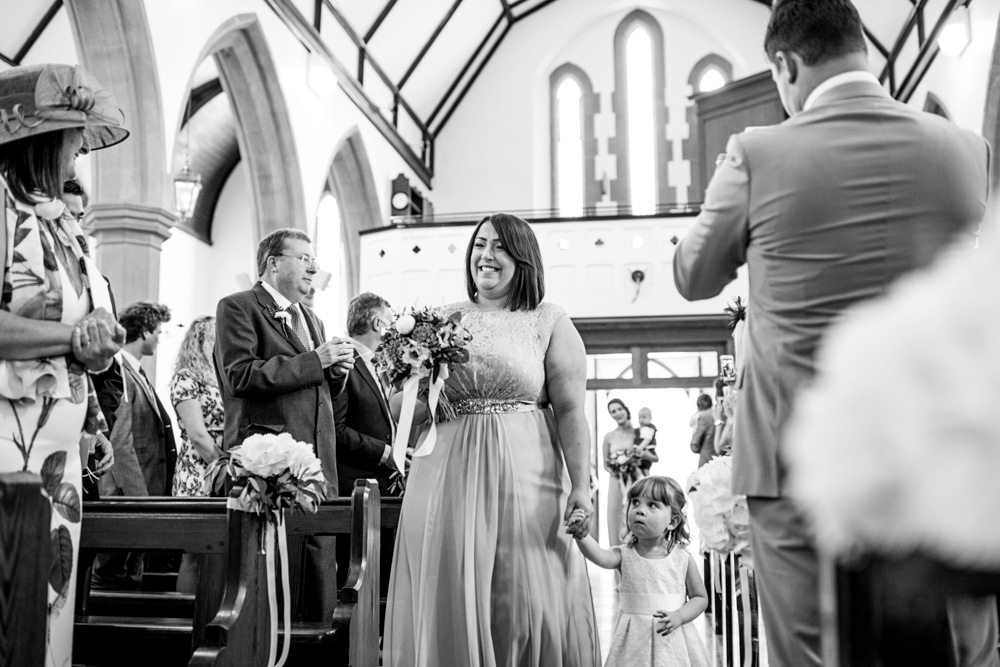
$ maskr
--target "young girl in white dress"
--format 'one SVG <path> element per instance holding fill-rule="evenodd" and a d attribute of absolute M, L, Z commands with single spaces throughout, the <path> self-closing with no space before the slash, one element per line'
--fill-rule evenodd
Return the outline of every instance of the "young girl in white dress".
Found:
<path fill-rule="evenodd" d="M 684 547 L 690 538 L 684 513 L 685 496 L 677 482 L 669 477 L 651 476 L 638 481 L 628 490 L 626 522 L 628 530 L 624 545 L 605 550 L 589 535 L 576 541 L 586 558 L 600 567 L 620 570 L 619 612 L 606 667 L 709 667 L 707 653 L 697 628 L 690 623 L 706 610 L 708 603 L 706 589 L 695 560 Z"/>

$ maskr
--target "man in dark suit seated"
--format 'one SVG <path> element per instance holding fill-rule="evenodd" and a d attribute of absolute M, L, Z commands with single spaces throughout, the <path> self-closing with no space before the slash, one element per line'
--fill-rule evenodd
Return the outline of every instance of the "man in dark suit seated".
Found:
<path fill-rule="evenodd" d="M 402 488 L 401 476 L 391 455 L 391 445 L 395 431 L 395 424 L 390 413 L 385 384 L 374 366 L 373 353 L 381 342 L 383 329 L 392 323 L 390 306 L 383 298 L 371 293 L 362 293 L 349 303 L 347 329 L 355 345 L 355 365 L 348 377 L 346 390 L 334 400 L 334 412 L 337 434 L 337 459 L 340 494 L 349 495 L 356 479 L 376 479 L 382 495 L 400 495 Z M 387 589 L 395 531 L 383 531 L 381 543 L 381 581 L 384 594 Z M 344 539 L 338 546 L 339 580 L 342 586 L 347 577 L 346 565 L 349 561 L 349 543 Z"/>
<path fill-rule="evenodd" d="M 338 496 L 335 432 L 332 399 L 343 391 L 347 376 L 354 365 L 353 346 L 349 340 L 326 339 L 324 327 L 313 311 L 300 303 L 308 293 L 318 269 L 311 240 L 304 232 L 294 229 L 277 229 L 259 242 L 257 264 L 260 281 L 250 289 L 222 298 L 217 308 L 215 361 L 225 410 L 224 444 L 227 449 L 237 446 L 249 435 L 260 433 L 288 433 L 298 441 L 313 444 L 326 478 L 328 498 Z M 306 600 L 305 616 L 311 620 L 329 620 L 336 605 L 336 565 L 334 538 L 312 537 L 306 544 L 305 580 Z"/>

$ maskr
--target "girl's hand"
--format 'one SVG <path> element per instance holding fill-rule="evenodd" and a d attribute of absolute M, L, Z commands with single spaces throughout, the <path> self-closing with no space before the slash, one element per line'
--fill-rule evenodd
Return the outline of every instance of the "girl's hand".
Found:
<path fill-rule="evenodd" d="M 680 615 L 677 611 L 670 612 L 666 612 L 662 610 L 658 610 L 654 615 L 659 625 L 656 631 L 660 635 L 665 636 L 670 633 L 679 628 L 683 625 L 683 621 Z"/>
<path fill-rule="evenodd" d="M 586 517 L 585 510 L 579 509 L 574 510 L 566 524 L 566 532 L 578 540 L 583 538 L 586 533 L 580 534 L 579 529 Z"/>

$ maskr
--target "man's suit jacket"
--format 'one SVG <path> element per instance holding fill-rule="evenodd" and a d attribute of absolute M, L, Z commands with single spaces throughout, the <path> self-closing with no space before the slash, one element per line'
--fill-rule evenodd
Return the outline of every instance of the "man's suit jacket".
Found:
<path fill-rule="evenodd" d="M 115 463 L 110 472 L 102 478 L 100 489 L 102 494 L 134 496 L 153 495 L 170 495 L 177 456 L 171 421 L 153 390 L 127 362 L 117 363 L 119 367 L 127 400 L 121 398 L 116 410 L 114 424 L 109 435 L 115 456 Z"/>
<path fill-rule="evenodd" d="M 342 495 L 349 495 L 356 479 L 376 478 L 383 495 L 388 494 L 389 477 L 393 469 L 379 463 L 387 445 L 391 445 L 392 431 L 392 420 L 387 403 L 377 380 L 355 352 L 355 364 L 347 379 L 346 389 L 334 400 L 334 414 L 337 436 L 337 460 L 340 491 Z"/>
<path fill-rule="evenodd" d="M 250 434 L 289 432 L 296 440 L 312 444 L 321 460 L 329 497 L 337 496 L 336 438 L 332 401 L 343 389 L 345 380 L 322 368 L 319 356 L 313 351 L 307 352 L 289 325 L 274 317 L 277 306 L 272 296 L 258 283 L 250 289 L 221 299 L 217 308 L 215 360 L 225 411 L 224 444 L 227 449 L 237 446 Z M 313 312 L 299 304 L 315 345 L 326 340 L 323 325 Z"/>
<path fill-rule="evenodd" d="M 749 272 L 746 362 L 738 382 L 740 388 L 734 439 L 734 492 L 763 497 L 783 496 L 785 476 L 781 437 L 799 389 L 814 375 L 814 352 L 828 326 L 851 304 L 878 296 L 898 276 L 931 263 L 941 249 L 962 237 L 970 243 L 984 214 L 988 188 L 989 147 L 984 139 L 944 119 L 897 103 L 874 82 L 851 82 L 831 89 L 818 97 L 816 105 L 776 126 L 730 137 L 726 157 L 708 188 L 702 213 L 674 252 L 674 276 L 679 292 L 690 300 L 717 295 L 745 262 Z"/>

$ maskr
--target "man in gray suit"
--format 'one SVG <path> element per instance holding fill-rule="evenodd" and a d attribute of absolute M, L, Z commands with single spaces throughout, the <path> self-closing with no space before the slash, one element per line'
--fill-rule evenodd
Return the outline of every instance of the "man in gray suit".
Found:
<path fill-rule="evenodd" d="M 250 289 L 221 299 L 217 308 L 215 361 L 225 410 L 224 442 L 227 449 L 238 445 L 249 435 L 264 433 L 288 433 L 298 441 L 313 444 L 326 478 L 328 497 L 337 497 L 336 436 L 332 400 L 343 391 L 347 376 L 354 365 L 354 349 L 349 340 L 327 339 L 321 320 L 301 302 L 310 291 L 318 266 L 309 236 L 297 229 L 278 229 L 260 241 L 256 255 L 260 281 Z M 330 620 L 336 601 L 335 556 L 333 539 L 315 537 L 306 543 L 307 616 L 312 620 Z"/>
<path fill-rule="evenodd" d="M 789 119 L 780 125 L 731 136 L 725 156 L 707 190 L 703 211 L 674 254 L 674 276 L 679 293 L 691 300 L 716 296 L 746 263 L 750 285 L 746 361 L 741 377 L 734 447 L 734 491 L 749 496 L 752 545 L 771 665 L 797 667 L 820 664 L 817 562 L 813 541 L 796 506 L 785 495 L 785 466 L 782 454 L 782 432 L 799 390 L 814 374 L 814 354 L 828 326 L 850 305 L 879 295 L 901 274 L 928 265 L 942 249 L 959 239 L 971 243 L 986 208 L 989 150 L 985 140 L 939 117 L 917 111 L 892 99 L 868 71 L 866 46 L 858 13 L 848 0 L 786 0 L 775 3 L 765 39 L 765 50 Z M 996 611 L 984 624 L 983 644 L 996 644 Z"/>
<path fill-rule="evenodd" d="M 140 363 L 143 357 L 155 355 L 163 323 L 169 322 L 171 315 L 168 306 L 147 302 L 129 304 L 119 315 L 119 324 L 126 330 L 126 341 L 116 361 L 122 379 L 121 392 L 109 438 L 115 454 L 115 463 L 108 474 L 99 480 L 100 496 L 170 496 L 176 460 L 176 450 L 170 418 Z M 93 588 L 136 588 L 141 584 L 145 557 L 143 552 L 102 552 L 94 559 Z"/>

